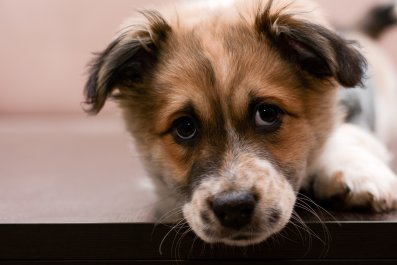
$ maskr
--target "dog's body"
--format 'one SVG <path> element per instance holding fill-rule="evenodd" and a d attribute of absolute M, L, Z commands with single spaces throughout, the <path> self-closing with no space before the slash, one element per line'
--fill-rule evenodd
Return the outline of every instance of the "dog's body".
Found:
<path fill-rule="evenodd" d="M 284 227 L 291 217 L 299 189 L 312 189 L 316 197 L 322 199 L 338 198 L 341 207 L 368 207 L 376 211 L 391 210 L 397 207 L 397 178 L 387 165 L 389 156 L 384 146 L 365 128 L 343 122 L 349 120 L 375 130 L 386 141 L 391 135 L 390 122 L 377 116 L 386 114 L 396 87 L 393 80 L 383 84 L 385 72 L 378 70 L 377 60 L 383 68 L 386 64 L 377 54 L 376 48 L 369 44 L 364 49 L 373 72 L 376 95 L 374 103 L 375 119 L 367 118 L 372 112 L 363 111 L 360 93 L 337 96 L 341 87 L 355 87 L 369 82 L 364 80 L 366 61 L 356 46 L 338 35 L 330 28 L 320 11 L 309 1 L 254 1 L 203 1 L 179 4 L 161 12 L 143 12 L 145 20 L 129 22 L 113 42 L 94 61 L 86 88 L 86 96 L 92 112 L 99 112 L 108 96 L 113 95 L 120 104 L 128 129 L 135 138 L 138 149 L 142 154 L 149 174 L 153 179 L 160 195 L 160 215 L 174 209 L 182 209 L 184 217 L 199 237 L 208 242 L 221 242 L 233 245 L 245 245 L 261 242 Z"/>

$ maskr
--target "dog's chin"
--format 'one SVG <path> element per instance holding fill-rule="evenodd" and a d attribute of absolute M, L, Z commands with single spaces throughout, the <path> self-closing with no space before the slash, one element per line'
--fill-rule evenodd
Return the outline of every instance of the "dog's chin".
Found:
<path fill-rule="evenodd" d="M 229 236 L 222 237 L 218 237 L 214 236 L 210 237 L 208 235 L 202 234 L 197 231 L 195 231 L 198 236 L 205 242 L 210 244 L 214 244 L 218 243 L 227 245 L 232 246 L 244 247 L 246 246 L 258 244 L 264 241 L 270 237 L 273 233 L 238 233 L 232 234 Z"/>
<path fill-rule="evenodd" d="M 243 247 L 258 244 L 266 240 L 273 235 L 280 231 L 285 225 L 279 225 L 276 227 L 270 227 L 265 231 L 254 231 L 251 229 L 247 229 L 247 231 L 231 231 L 223 233 L 217 233 L 215 232 L 210 234 L 205 232 L 203 229 L 196 227 L 194 228 L 191 226 L 196 235 L 200 238 L 205 242 L 211 244 L 223 244 L 231 246 L 236 246 Z"/>

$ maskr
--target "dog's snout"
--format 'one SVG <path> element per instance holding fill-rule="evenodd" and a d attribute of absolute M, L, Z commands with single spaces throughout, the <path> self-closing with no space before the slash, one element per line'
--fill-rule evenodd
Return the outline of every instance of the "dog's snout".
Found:
<path fill-rule="evenodd" d="M 221 224 L 226 227 L 231 228 L 238 230 L 250 223 L 253 215 L 256 203 L 255 197 L 252 193 L 246 192 L 229 192 L 215 196 L 211 202 L 211 207 L 215 215 Z"/>

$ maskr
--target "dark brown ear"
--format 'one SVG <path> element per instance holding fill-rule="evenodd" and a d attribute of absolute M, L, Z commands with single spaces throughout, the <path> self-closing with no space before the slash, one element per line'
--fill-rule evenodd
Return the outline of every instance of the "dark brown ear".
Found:
<path fill-rule="evenodd" d="M 97 54 L 89 66 L 89 76 L 85 86 L 85 102 L 89 107 L 85 110 L 90 113 L 95 114 L 99 112 L 103 106 L 106 100 L 116 88 L 120 86 L 133 88 L 137 84 L 143 82 L 145 77 L 151 70 L 155 64 L 160 44 L 172 29 L 158 13 L 151 11 L 146 11 L 141 13 L 148 19 L 148 27 L 135 27 L 126 31 L 108 45 L 108 47 L 102 52 Z"/>
<path fill-rule="evenodd" d="M 283 14 L 283 10 L 271 13 L 271 9 L 272 1 L 269 1 L 264 10 L 258 13 L 255 23 L 257 31 L 263 36 L 267 37 L 276 49 L 280 51 L 282 57 L 295 64 L 301 69 L 318 78 L 327 78 L 331 77 L 338 81 L 343 87 L 353 87 L 361 84 L 366 67 L 366 60 L 354 46 L 354 42 L 348 41 L 338 35 L 332 31 L 322 26 L 306 21 L 296 19 L 291 15 L 286 12 Z"/>

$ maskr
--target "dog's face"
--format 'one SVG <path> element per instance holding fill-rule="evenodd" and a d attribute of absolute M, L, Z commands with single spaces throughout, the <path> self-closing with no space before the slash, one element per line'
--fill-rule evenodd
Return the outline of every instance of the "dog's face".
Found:
<path fill-rule="evenodd" d="M 194 10 L 205 15 L 203 19 L 191 19 L 187 10 L 166 18 L 155 12 L 146 12 L 146 27 L 128 27 L 94 62 L 86 88 L 86 96 L 92 112 L 98 112 L 112 92 L 122 108 L 128 128 L 136 139 L 137 144 L 147 163 L 149 172 L 171 190 L 183 203 L 183 215 L 199 237 L 208 242 L 221 242 L 233 245 L 245 245 L 260 242 L 284 227 L 292 214 L 296 196 L 311 161 L 318 152 L 332 127 L 335 119 L 335 95 L 338 83 L 348 87 L 357 85 L 361 79 L 364 59 L 351 45 L 323 26 L 291 16 L 294 3 L 281 8 L 271 1 L 265 1 L 246 13 L 232 5 L 221 10 Z"/>

